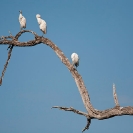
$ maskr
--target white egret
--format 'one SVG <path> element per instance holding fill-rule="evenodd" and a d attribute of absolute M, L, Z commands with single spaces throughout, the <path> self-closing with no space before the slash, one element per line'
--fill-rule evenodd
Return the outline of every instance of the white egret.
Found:
<path fill-rule="evenodd" d="M 21 31 L 23 28 L 26 28 L 26 20 L 24 16 L 22 15 L 22 11 L 20 9 L 19 13 L 20 11 L 19 19 L 20 27 Z"/>
<path fill-rule="evenodd" d="M 73 67 L 75 65 L 77 68 L 79 65 L 79 59 L 78 54 L 74 53 L 73 52 L 71 56 Z"/>
<path fill-rule="evenodd" d="M 41 18 L 41 15 L 37 14 L 36 16 L 40 29 L 43 33 L 44 34 L 46 34 L 47 30 L 47 26 L 45 21 Z"/>

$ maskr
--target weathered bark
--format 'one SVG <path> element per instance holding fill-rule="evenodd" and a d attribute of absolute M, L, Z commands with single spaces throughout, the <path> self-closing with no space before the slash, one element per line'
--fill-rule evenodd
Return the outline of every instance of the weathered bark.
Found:
<path fill-rule="evenodd" d="M 118 106 L 119 106 L 118 98 L 117 97 L 115 84 L 113 84 L 113 91 L 114 101 L 117 107 Z"/>
<path fill-rule="evenodd" d="M 97 119 L 101 120 L 110 118 L 115 116 L 128 115 L 133 115 L 133 107 L 127 106 L 129 107 L 120 107 L 118 101 L 117 97 L 116 90 L 115 86 L 113 84 L 113 94 L 116 106 L 113 108 L 101 111 L 98 110 L 93 107 L 90 101 L 90 98 L 87 90 L 84 84 L 83 80 L 81 76 L 78 72 L 72 65 L 69 61 L 68 58 L 66 58 L 64 54 L 52 41 L 47 38 L 42 37 L 37 35 L 35 32 L 28 30 L 22 30 L 24 31 L 20 31 L 16 36 L 12 36 L 12 35 L 6 37 L 2 36 L 0 40 L 0 45 L 7 45 L 11 46 L 9 52 L 7 61 L 3 71 L 2 74 L 0 82 L 1 82 L 0 84 L 2 84 L 2 79 L 4 76 L 5 71 L 9 60 L 11 55 L 12 49 L 14 46 L 19 47 L 28 47 L 37 45 L 42 43 L 47 45 L 47 46 L 51 47 L 60 59 L 68 69 L 72 75 L 78 88 L 80 94 L 84 105 L 87 111 L 87 113 L 82 112 L 75 109 L 71 107 L 70 108 L 55 106 L 52 108 L 58 108 L 62 110 L 69 111 L 85 116 L 87 119 L 87 124 L 85 128 L 82 130 L 84 131 L 89 128 L 90 122 L 91 124 L 91 119 Z M 33 34 L 35 37 L 35 39 L 27 42 L 19 42 L 18 39 L 23 33 L 28 32 L 29 32 Z"/>
<path fill-rule="evenodd" d="M 1 78 L 0 79 L 0 85 L 2 85 L 2 80 L 4 76 L 4 74 L 8 65 L 9 61 L 11 57 L 11 53 L 13 48 L 13 45 L 9 45 L 8 49 L 9 47 L 10 49 L 8 53 L 8 57 L 5 65 L 4 64 L 4 69 L 3 69 Z"/>

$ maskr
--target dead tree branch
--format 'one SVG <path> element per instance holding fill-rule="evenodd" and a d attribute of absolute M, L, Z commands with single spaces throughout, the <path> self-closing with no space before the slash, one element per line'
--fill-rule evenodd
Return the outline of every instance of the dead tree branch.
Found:
<path fill-rule="evenodd" d="M 2 80 L 4 76 L 6 69 L 8 65 L 9 61 L 11 57 L 11 53 L 13 48 L 12 44 L 9 48 L 10 48 L 9 53 L 8 51 L 8 56 L 5 66 L 4 64 L 4 68 L 2 72 L 2 76 L 0 78 L 0 87 L 2 84 Z"/>
<path fill-rule="evenodd" d="M 117 106 L 119 106 L 118 98 L 117 97 L 115 84 L 113 84 L 113 94 L 116 107 Z"/>
<path fill-rule="evenodd" d="M 86 130 L 88 130 L 91 122 L 91 120 L 87 113 L 85 113 L 75 109 L 72 107 L 69 108 L 65 107 L 54 106 L 51 108 L 57 108 L 61 110 L 74 112 L 74 113 L 85 116 L 87 119 L 87 124 L 83 130 L 81 131 L 84 132 Z"/>
<path fill-rule="evenodd" d="M 75 109 L 72 107 L 69 108 L 65 107 L 54 106 L 51 108 L 57 108 L 61 110 L 74 112 L 74 113 L 85 116 L 86 117 L 88 117 L 88 114 Z"/>
<path fill-rule="evenodd" d="M 91 123 L 91 119 L 89 118 L 87 118 L 87 124 L 83 130 L 81 131 L 84 132 L 86 130 L 88 130 Z"/>
<path fill-rule="evenodd" d="M 80 74 L 78 72 L 72 65 L 61 50 L 50 40 L 47 38 L 42 37 L 37 35 L 35 32 L 28 30 L 21 30 L 17 35 L 13 37 L 12 35 L 6 37 L 2 36 L 0 40 L 0 45 L 8 45 L 12 46 L 9 51 L 8 56 L 8 58 L 6 64 L 2 73 L 2 76 L 3 77 L 8 64 L 7 62 L 8 62 L 11 56 L 11 52 L 13 47 L 28 47 L 37 45 L 42 43 L 52 48 L 57 55 L 61 61 L 68 69 L 72 75 L 75 81 L 82 99 L 84 105 L 87 111 L 87 113 L 86 113 L 70 108 L 55 106 L 52 108 L 58 108 L 62 110 L 69 111 L 82 115 L 84 115 L 87 119 L 87 124 L 85 128 L 82 130 L 84 131 L 89 128 L 90 122 L 91 124 L 91 119 L 100 119 L 98 120 L 108 119 L 112 117 L 126 115 L 133 115 L 133 107 L 127 106 L 129 107 L 120 107 L 118 101 L 117 97 L 116 92 L 115 86 L 113 86 L 113 94 L 116 106 L 113 108 L 101 111 L 99 110 L 94 109 L 94 108 L 91 103 L 89 95 L 82 78 Z M 19 42 L 18 39 L 23 33 L 27 33 L 26 32 L 32 33 L 34 35 L 35 39 L 27 42 Z M 2 79 L 1 77 L 1 85 L 2 83 Z"/>

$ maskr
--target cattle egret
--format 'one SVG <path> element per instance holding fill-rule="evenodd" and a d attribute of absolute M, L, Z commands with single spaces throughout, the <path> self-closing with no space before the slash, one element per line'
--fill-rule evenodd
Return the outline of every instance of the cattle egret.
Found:
<path fill-rule="evenodd" d="M 20 11 L 19 19 L 20 27 L 21 31 L 23 28 L 26 28 L 26 20 L 24 16 L 22 15 L 22 11 L 20 9 L 19 13 Z"/>
<path fill-rule="evenodd" d="M 72 53 L 71 57 L 73 66 L 75 65 L 77 68 L 79 65 L 79 58 L 77 54 L 76 53 Z"/>
<path fill-rule="evenodd" d="M 46 22 L 41 18 L 41 15 L 37 14 L 36 16 L 40 29 L 43 33 L 44 34 L 46 34 L 47 30 Z"/>

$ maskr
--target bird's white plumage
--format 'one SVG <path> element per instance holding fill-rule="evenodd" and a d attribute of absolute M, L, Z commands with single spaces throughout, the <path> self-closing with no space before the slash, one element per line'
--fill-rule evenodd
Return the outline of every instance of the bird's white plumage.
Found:
<path fill-rule="evenodd" d="M 45 21 L 41 18 L 41 15 L 37 14 L 36 17 L 41 31 L 45 34 L 46 34 L 47 30 L 47 26 Z"/>
<path fill-rule="evenodd" d="M 38 14 L 37 13 L 36 18 L 41 18 L 40 14 Z"/>
<path fill-rule="evenodd" d="M 21 11 L 18 12 L 20 12 L 19 17 L 19 21 L 21 29 L 22 30 L 24 28 L 26 28 L 26 20 L 24 16 L 23 16 Z"/>
<path fill-rule="evenodd" d="M 38 13 L 36 16 L 39 26 L 41 24 L 42 20 L 40 15 Z"/>
<path fill-rule="evenodd" d="M 79 59 L 78 54 L 74 53 L 72 53 L 71 58 L 74 66 L 75 65 L 77 68 L 79 65 Z"/>

